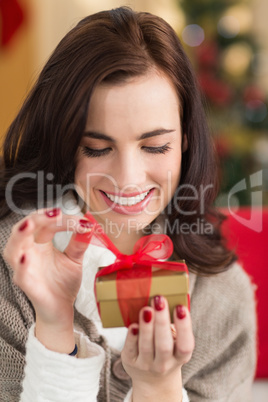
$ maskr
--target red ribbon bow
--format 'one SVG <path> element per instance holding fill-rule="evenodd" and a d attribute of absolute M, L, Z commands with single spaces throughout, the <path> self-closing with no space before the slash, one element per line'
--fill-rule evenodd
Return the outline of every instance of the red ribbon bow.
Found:
<path fill-rule="evenodd" d="M 97 222 L 90 213 L 86 213 L 84 217 L 92 223 L 92 232 L 83 234 L 77 234 L 76 240 L 97 245 L 103 247 L 107 248 L 116 255 L 116 259 L 114 263 L 101 269 L 96 275 L 95 282 L 96 283 L 97 278 L 116 272 L 117 298 L 124 323 L 127 327 L 133 322 L 137 322 L 138 318 L 138 313 L 141 308 L 148 304 L 150 292 L 152 276 L 152 262 L 155 267 L 178 271 L 178 263 L 172 263 L 163 266 L 163 262 L 158 261 L 160 258 L 164 260 L 170 257 L 173 251 L 173 244 L 171 240 L 167 235 L 161 234 L 154 234 L 142 237 L 134 244 L 133 254 L 130 255 L 122 254 L 114 245 Z M 128 284 L 131 279 L 131 286 Z"/>

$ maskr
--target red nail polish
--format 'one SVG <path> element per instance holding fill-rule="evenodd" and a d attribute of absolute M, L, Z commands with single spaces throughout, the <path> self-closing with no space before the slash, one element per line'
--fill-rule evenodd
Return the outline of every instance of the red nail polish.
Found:
<path fill-rule="evenodd" d="M 55 217 L 59 215 L 60 213 L 60 208 L 53 208 L 55 209 L 48 210 L 45 212 L 46 216 L 52 218 L 50 217 Z"/>
<path fill-rule="evenodd" d="M 152 317 L 152 311 L 150 310 L 144 310 L 143 315 L 143 320 L 147 323 L 149 323 L 151 321 Z"/>
<path fill-rule="evenodd" d="M 131 330 L 132 334 L 136 336 L 136 334 L 137 336 L 139 332 L 139 328 L 132 328 Z"/>
<path fill-rule="evenodd" d="M 164 309 L 165 307 L 165 302 L 163 297 L 158 295 L 154 297 L 154 306 L 157 311 L 160 311 Z"/>
<path fill-rule="evenodd" d="M 21 225 L 19 228 L 19 231 L 24 231 L 28 225 L 28 221 L 26 219 Z"/>
<path fill-rule="evenodd" d="M 22 265 L 25 261 L 25 254 L 23 254 L 20 260 L 20 262 Z"/>
<path fill-rule="evenodd" d="M 93 224 L 87 220 L 83 219 L 82 219 L 80 220 L 79 221 L 79 225 L 84 228 L 92 228 L 93 226 Z"/>
<path fill-rule="evenodd" d="M 179 305 L 176 307 L 176 311 L 177 317 L 178 319 L 182 319 L 186 317 L 186 311 L 185 306 L 181 305 Z"/>

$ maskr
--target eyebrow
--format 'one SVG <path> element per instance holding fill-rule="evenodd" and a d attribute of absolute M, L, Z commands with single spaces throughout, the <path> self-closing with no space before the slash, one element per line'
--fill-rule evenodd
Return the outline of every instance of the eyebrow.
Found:
<path fill-rule="evenodd" d="M 138 141 L 160 135 L 167 134 L 175 131 L 175 129 L 165 129 L 161 128 L 148 132 L 144 133 L 140 136 L 135 139 Z M 109 141 L 113 143 L 117 142 L 116 141 L 115 139 L 105 134 L 93 131 L 86 131 L 84 134 L 85 137 L 102 140 Z"/>

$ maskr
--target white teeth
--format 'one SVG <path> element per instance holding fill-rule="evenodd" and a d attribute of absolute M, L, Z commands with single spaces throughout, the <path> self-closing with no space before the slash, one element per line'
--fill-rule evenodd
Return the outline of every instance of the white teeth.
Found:
<path fill-rule="evenodd" d="M 127 198 L 121 197 L 120 198 L 119 204 L 120 203 L 123 205 L 128 205 L 128 201 Z"/>
<path fill-rule="evenodd" d="M 146 192 L 134 197 L 122 197 L 116 196 L 109 194 L 105 193 L 108 198 L 113 202 L 120 205 L 127 206 L 132 206 L 140 202 L 149 194 L 150 190 Z"/>

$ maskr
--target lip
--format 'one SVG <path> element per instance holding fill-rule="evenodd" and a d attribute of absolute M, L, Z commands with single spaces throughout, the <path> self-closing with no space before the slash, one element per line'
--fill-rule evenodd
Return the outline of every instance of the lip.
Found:
<path fill-rule="evenodd" d="M 122 205 L 117 204 L 109 199 L 104 192 L 100 191 L 100 193 L 106 204 L 115 212 L 120 213 L 118 214 L 128 215 L 137 214 L 143 211 L 146 207 L 150 201 L 154 193 L 155 189 L 154 187 L 143 200 L 135 205 L 130 206 Z M 136 196 L 145 193 L 143 192 L 136 193 L 138 192 L 134 193 L 130 193 L 126 195 L 120 194 L 121 197 L 125 196 L 126 197 Z M 109 192 L 108 194 L 114 195 L 118 195 L 118 193 L 113 193 Z"/>

